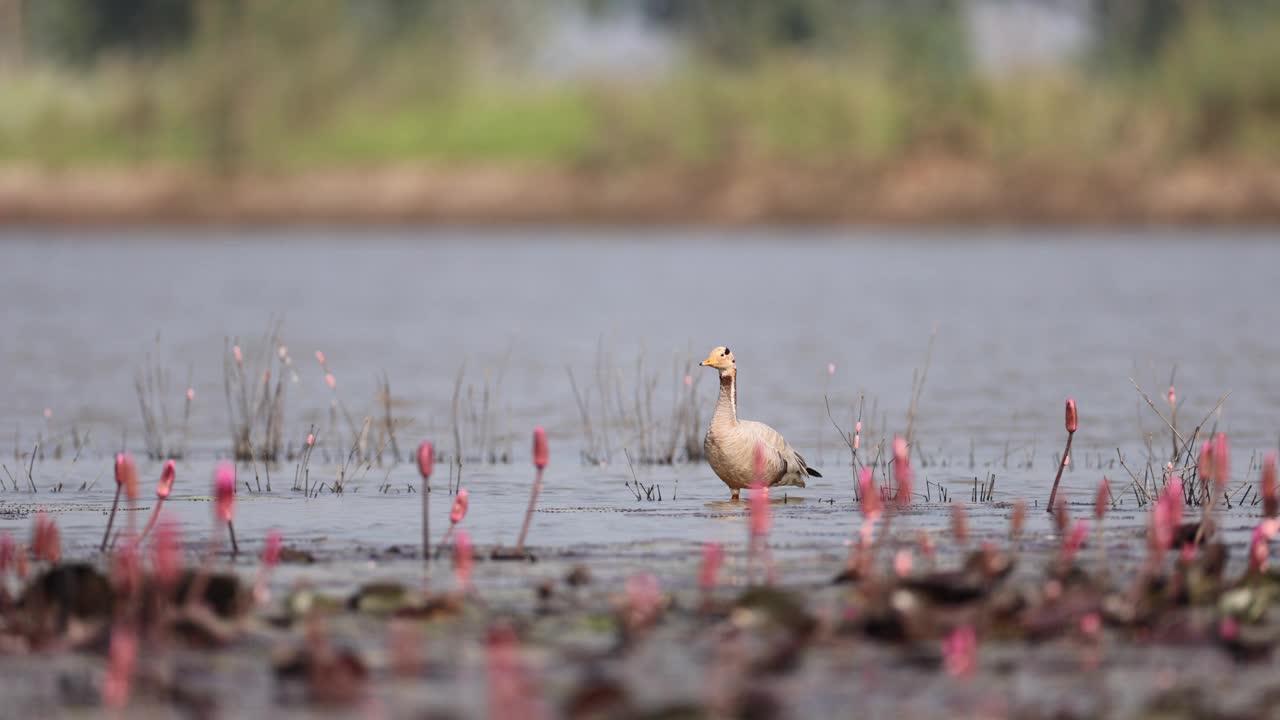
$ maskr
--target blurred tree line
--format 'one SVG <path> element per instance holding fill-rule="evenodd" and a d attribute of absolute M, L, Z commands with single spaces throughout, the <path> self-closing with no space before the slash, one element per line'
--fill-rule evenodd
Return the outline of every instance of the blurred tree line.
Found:
<path fill-rule="evenodd" d="M 591 15 L 640 10 L 649 21 L 687 37 L 699 53 L 729 63 L 748 63 L 762 53 L 788 49 L 844 51 L 869 45 L 894 50 L 902 62 L 953 66 L 964 61 L 966 41 L 963 20 L 965 0 L 560 0 L 581 5 Z M 246 0 L 0 0 L 0 4 L 22 9 L 26 46 L 40 55 L 74 63 L 92 62 L 112 53 L 145 58 L 189 48 L 203 18 L 244 12 Z M 1235 16 L 1278 11 L 1278 0 L 1076 0 L 1086 5 L 1096 34 L 1095 55 L 1105 62 L 1127 67 L 1152 61 L 1178 32 L 1191 11 Z M 410 28 L 461 21 L 465 15 L 496 20 L 505 9 L 495 0 L 346 0 L 332 22 L 350 25 L 363 34 L 382 39 Z M 1002 0 L 1011 3 L 1070 4 L 1070 0 Z"/>

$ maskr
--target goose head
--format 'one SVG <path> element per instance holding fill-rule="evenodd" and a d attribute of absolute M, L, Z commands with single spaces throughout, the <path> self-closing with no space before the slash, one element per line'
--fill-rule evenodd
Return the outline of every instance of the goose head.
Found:
<path fill-rule="evenodd" d="M 700 363 L 701 366 L 716 368 L 722 377 L 735 375 L 736 371 L 735 359 L 733 353 L 726 347 L 722 346 L 718 346 L 711 351 L 705 360 Z"/>

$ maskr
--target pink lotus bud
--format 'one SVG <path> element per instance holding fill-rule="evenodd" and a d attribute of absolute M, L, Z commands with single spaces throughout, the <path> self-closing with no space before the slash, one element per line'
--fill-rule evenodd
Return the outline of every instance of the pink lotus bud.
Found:
<path fill-rule="evenodd" d="M 108 671 L 101 690 L 103 704 L 110 708 L 118 710 L 127 705 L 131 694 L 132 680 L 138 652 L 138 637 L 129 625 L 118 625 L 111 631 L 109 645 L 109 662 Z"/>
<path fill-rule="evenodd" d="M 418 468 L 421 476 L 424 480 L 429 479 L 433 468 L 433 445 L 428 441 L 423 441 L 420 445 L 417 452 L 417 458 Z M 311 439 L 309 438 L 308 444 L 311 444 Z"/>
<path fill-rule="evenodd" d="M 131 538 L 121 544 L 112 557 L 111 575 L 112 583 L 120 595 L 129 596 L 136 592 L 141 586 L 141 569 L 137 539 Z"/>
<path fill-rule="evenodd" d="M 703 549 L 702 564 L 699 579 L 700 588 L 705 594 L 710 592 L 716 587 L 719 570 L 724 560 L 724 551 L 721 544 L 713 542 L 704 543 Z"/>
<path fill-rule="evenodd" d="M 452 524 L 456 524 L 462 521 L 467 513 L 469 502 L 467 489 L 462 488 L 458 490 L 450 512 L 450 520 Z"/>
<path fill-rule="evenodd" d="M 927 530 L 920 530 L 917 535 L 917 544 L 923 556 L 932 563 L 936 557 L 936 547 L 932 536 Z"/>
<path fill-rule="evenodd" d="M 174 481 L 176 477 L 176 465 L 174 460 L 170 459 L 163 465 L 162 474 L 157 486 L 156 491 L 157 498 L 164 500 L 170 495 Z"/>
<path fill-rule="evenodd" d="M 61 556 L 60 533 L 56 524 L 46 512 L 37 513 L 34 525 L 31 547 L 36 559 L 55 564 L 59 562 Z"/>
<path fill-rule="evenodd" d="M 549 449 L 545 431 L 540 425 L 534 429 L 533 446 L 533 461 L 536 468 L 540 470 L 545 468 L 549 462 Z"/>
<path fill-rule="evenodd" d="M 648 572 L 640 572 L 629 577 L 626 582 L 627 614 L 628 623 L 633 627 L 648 625 L 657 616 L 661 609 L 662 599 L 659 581 L 656 576 Z"/>
<path fill-rule="evenodd" d="M 894 457 L 894 477 L 898 485 L 896 497 L 896 503 L 899 508 L 908 507 L 912 501 L 912 471 L 909 458 L 909 450 L 906 440 L 900 435 L 896 435 L 893 443 Z"/>
<path fill-rule="evenodd" d="M 859 475 L 859 486 L 861 498 L 861 507 L 865 519 L 873 522 L 880 517 L 882 510 L 882 501 L 874 481 L 874 475 L 871 467 L 863 467 Z"/>
<path fill-rule="evenodd" d="M 243 365 L 243 359 L 241 347 L 238 344 L 233 347 L 233 354 L 235 362 L 239 365 Z"/>
<path fill-rule="evenodd" d="M 221 522 L 229 522 L 233 519 L 236 475 L 236 469 L 233 463 L 224 461 L 218 464 L 215 473 L 215 515 Z"/>
<path fill-rule="evenodd" d="M 1277 497 L 1277 457 L 1275 452 L 1271 452 L 1264 458 L 1261 480 L 1261 493 L 1263 500 L 1263 516 L 1268 517 L 1274 517 L 1280 509 L 1280 501 Z"/>
<path fill-rule="evenodd" d="M 1176 408 L 1176 394 L 1174 385 L 1170 385 L 1167 392 L 1167 397 L 1170 408 Z"/>
<path fill-rule="evenodd" d="M 1027 510 L 1027 505 L 1025 499 L 1020 499 L 1015 502 L 1011 517 L 1010 535 L 1014 538 L 1020 537 L 1025 526 Z"/>
<path fill-rule="evenodd" d="M 16 549 L 16 544 L 8 531 L 0 533 L 0 575 L 8 571 L 15 561 Z"/>
<path fill-rule="evenodd" d="M 471 578 L 474 561 L 473 546 L 468 533 L 464 530 L 458 530 L 454 545 L 453 557 L 455 576 L 459 585 L 465 589 L 471 587 Z"/>
<path fill-rule="evenodd" d="M 1205 441 L 1202 446 L 1197 465 L 1199 479 L 1207 484 L 1213 480 L 1214 467 L 1213 456 L 1213 445 L 1212 441 Z"/>
<path fill-rule="evenodd" d="M 1109 480 L 1105 475 L 1098 487 L 1095 497 L 1094 516 L 1096 521 L 1102 521 L 1110 502 L 1110 495 Z"/>
<path fill-rule="evenodd" d="M 1065 538 L 1061 548 L 1061 556 L 1064 563 L 1071 563 L 1089 533 L 1087 525 L 1083 520 L 1079 520 L 1073 526 L 1070 533 Z"/>
<path fill-rule="evenodd" d="M 908 577 L 911 573 L 913 564 L 911 551 L 907 549 L 899 549 L 894 557 L 894 571 L 896 576 L 900 578 Z"/>
<path fill-rule="evenodd" d="M 1248 557 L 1250 570 L 1261 572 L 1265 571 L 1268 565 L 1269 545 L 1263 531 L 1262 526 L 1258 526 L 1254 531 L 1251 538 Z"/>
<path fill-rule="evenodd" d="M 860 447 L 860 437 L 859 433 L 854 435 L 853 444 L 854 450 L 857 451 Z"/>
<path fill-rule="evenodd" d="M 750 505 L 750 530 L 752 535 L 756 537 L 762 537 L 767 535 L 771 524 L 769 500 L 769 487 L 762 485 L 758 485 L 751 490 Z"/>
<path fill-rule="evenodd" d="M 181 567 L 182 559 L 177 526 L 169 520 L 161 520 L 157 528 L 152 548 L 151 558 L 153 574 L 162 585 L 168 587 L 176 583 Z"/>
<path fill-rule="evenodd" d="M 323 367 L 326 365 L 326 361 L 324 353 L 321 351 L 316 351 L 315 356 L 319 364 Z"/>
<path fill-rule="evenodd" d="M 1080 631 L 1087 637 L 1093 638 L 1097 636 L 1101 630 L 1102 622 L 1099 613 L 1095 612 L 1090 612 L 1082 616 L 1080 622 Z"/>
<path fill-rule="evenodd" d="M 283 537 L 279 530 L 273 529 L 267 533 L 264 545 L 261 561 L 268 569 L 276 566 L 280 560 L 283 548 Z"/>
<path fill-rule="evenodd" d="M 188 401 L 193 401 L 195 396 L 195 392 L 193 388 L 189 387 L 186 392 L 186 397 Z"/>
<path fill-rule="evenodd" d="M 1222 490 L 1228 482 L 1230 474 L 1230 454 L 1227 433 L 1219 432 L 1214 439 L 1213 451 L 1214 471 L 1213 480 L 1218 491 Z"/>
<path fill-rule="evenodd" d="M 1152 512 L 1152 539 L 1153 549 L 1161 554 L 1172 546 L 1174 532 L 1182 520 L 1183 502 L 1183 493 L 1181 479 L 1175 475 L 1166 486 L 1164 490 L 1157 499 Z"/>
<path fill-rule="evenodd" d="M 967 510 L 963 503 L 952 504 L 951 513 L 951 518 L 952 532 L 954 537 L 959 544 L 966 544 L 968 540 L 968 531 Z"/>
<path fill-rule="evenodd" d="M 326 383 L 330 389 L 336 389 L 336 379 L 332 373 L 325 373 L 325 379 Z"/>
<path fill-rule="evenodd" d="M 963 625 L 952 632 L 944 639 L 942 648 L 945 669 L 952 677 L 965 678 L 972 676 L 976 668 L 977 636 L 971 625 Z"/>
<path fill-rule="evenodd" d="M 1190 566 L 1192 562 L 1194 562 L 1196 555 L 1196 547 L 1193 542 L 1185 542 L 1181 547 L 1179 561 L 1185 566 Z"/>
<path fill-rule="evenodd" d="M 1066 402 L 1065 419 L 1065 426 L 1068 433 L 1072 434 L 1078 430 L 1078 417 L 1076 404 L 1073 398 L 1068 398 Z"/>
<path fill-rule="evenodd" d="M 857 421 L 855 424 L 855 434 L 860 434 L 863 426 L 861 421 Z"/>
<path fill-rule="evenodd" d="M 309 447 L 313 446 L 315 441 L 314 433 L 309 433 L 307 437 L 306 444 Z"/>
<path fill-rule="evenodd" d="M 117 453 L 114 466 L 115 481 L 118 486 L 127 487 L 132 484 L 136 489 L 137 481 L 137 475 L 136 466 L 132 457 L 126 453 Z"/>

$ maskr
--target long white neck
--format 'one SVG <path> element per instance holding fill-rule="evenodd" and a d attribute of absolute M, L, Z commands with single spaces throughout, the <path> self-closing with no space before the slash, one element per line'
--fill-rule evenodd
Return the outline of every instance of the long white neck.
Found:
<path fill-rule="evenodd" d="M 736 372 L 731 372 L 720 375 L 720 392 L 712 422 L 737 423 L 737 410 L 736 405 L 737 399 Z"/>

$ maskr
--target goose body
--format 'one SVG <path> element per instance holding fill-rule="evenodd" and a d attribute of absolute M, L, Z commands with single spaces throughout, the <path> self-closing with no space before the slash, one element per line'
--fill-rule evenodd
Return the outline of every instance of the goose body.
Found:
<path fill-rule="evenodd" d="M 719 397 L 704 442 L 704 453 L 713 471 L 730 489 L 732 499 L 738 500 L 740 490 L 750 487 L 756 479 L 755 448 L 761 444 L 765 451 L 763 481 L 768 486 L 793 486 L 804 487 L 808 476 L 821 477 L 820 473 L 808 467 L 803 457 L 795 451 L 780 433 L 764 423 L 739 419 L 737 415 L 736 361 L 728 348 L 722 346 L 714 349 L 701 365 L 717 369 L 720 377 Z"/>

